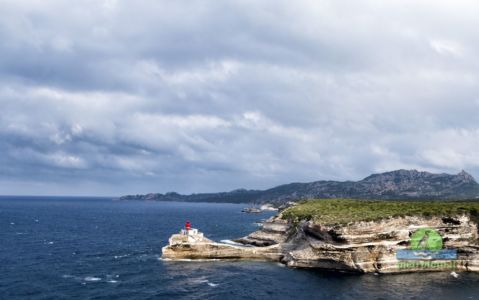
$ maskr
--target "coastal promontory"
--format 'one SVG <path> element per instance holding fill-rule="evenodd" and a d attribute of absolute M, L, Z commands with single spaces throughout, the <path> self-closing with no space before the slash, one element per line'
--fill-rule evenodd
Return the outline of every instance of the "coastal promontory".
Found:
<path fill-rule="evenodd" d="M 346 272 L 371 273 L 396 273 L 416 271 L 479 271 L 479 256 L 478 223 L 479 201 L 391 201 L 338 199 L 319 199 L 305 202 L 289 207 L 265 222 L 260 230 L 241 238 L 236 239 L 234 245 L 214 242 L 205 238 L 199 241 L 185 239 L 181 234 L 173 236 L 169 245 L 163 248 L 163 257 L 170 259 L 261 259 L 278 261 L 290 267 L 301 268 L 313 268 Z"/>

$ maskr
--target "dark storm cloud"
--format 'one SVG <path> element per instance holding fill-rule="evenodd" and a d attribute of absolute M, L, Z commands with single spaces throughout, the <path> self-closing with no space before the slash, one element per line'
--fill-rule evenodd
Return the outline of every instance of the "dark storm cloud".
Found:
<path fill-rule="evenodd" d="M 479 65 L 475 57 L 479 47 L 477 12 L 479 7 L 474 1 L 387 1 L 165 1 L 17 1 L 2 1 L 0 12 L 0 193 L 113 194 L 176 190 L 186 192 L 230 190 L 237 187 L 262 188 L 285 182 L 324 179 L 358 179 L 373 172 L 402 168 L 415 168 L 444 172 L 457 172 L 464 168 L 479 176 L 479 126 L 476 115 L 479 107 L 478 84 Z"/>

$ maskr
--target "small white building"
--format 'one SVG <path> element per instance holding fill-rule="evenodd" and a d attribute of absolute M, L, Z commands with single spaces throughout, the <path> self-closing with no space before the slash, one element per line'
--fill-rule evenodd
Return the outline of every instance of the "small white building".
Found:
<path fill-rule="evenodd" d="M 203 233 L 199 232 L 198 229 L 192 228 L 188 230 L 185 229 L 181 229 L 180 233 L 172 235 L 169 240 L 169 245 L 181 244 L 190 243 L 198 243 L 203 241 L 204 237 Z"/>

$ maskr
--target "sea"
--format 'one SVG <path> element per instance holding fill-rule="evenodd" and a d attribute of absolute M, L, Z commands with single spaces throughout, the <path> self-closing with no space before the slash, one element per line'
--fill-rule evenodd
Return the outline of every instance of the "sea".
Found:
<path fill-rule="evenodd" d="M 271 216 L 273 212 L 254 214 L 241 213 L 245 205 L 229 204 L 189 203 L 143 201 L 116 201 L 110 198 L 78 197 L 17 197 L 1 196 L 0 201 L 0 299 L 456 299 L 479 299 L 479 274 L 469 273 L 460 273 L 458 278 L 451 276 L 449 272 L 404 274 L 400 275 L 344 274 L 306 269 L 291 269 L 279 263 L 251 261 L 166 261 L 161 259 L 161 248 L 167 244 L 169 236 L 178 232 L 187 220 L 212 240 L 229 240 L 246 235 L 259 228 L 257 223 Z"/>

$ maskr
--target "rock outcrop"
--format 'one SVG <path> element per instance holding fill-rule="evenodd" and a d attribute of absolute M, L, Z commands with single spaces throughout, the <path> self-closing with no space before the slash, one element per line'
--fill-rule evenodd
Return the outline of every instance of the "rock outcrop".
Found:
<path fill-rule="evenodd" d="M 215 242 L 204 237 L 202 233 L 195 229 L 187 232 L 183 230 L 178 234 L 172 235 L 169 240 L 169 245 L 162 248 L 162 258 L 173 260 L 196 259 L 241 259 L 264 260 L 269 260 L 278 261 L 281 257 L 281 251 L 279 251 L 279 244 L 273 244 L 269 246 L 261 247 L 255 247 L 247 245 L 221 243 Z"/>
<path fill-rule="evenodd" d="M 205 238 L 190 243 L 182 235 L 173 235 L 169 245 L 163 248 L 163 257 L 173 259 L 259 259 L 280 261 L 290 267 L 323 269 L 340 271 L 370 273 L 395 273 L 417 271 L 438 271 L 442 270 L 471 271 L 479 271 L 478 223 L 468 214 L 438 217 L 410 216 L 389 218 L 377 221 L 355 222 L 344 225 L 332 225 L 320 224 L 309 221 L 302 221 L 298 223 L 292 223 L 282 219 L 280 214 L 264 223 L 262 229 L 242 238 L 236 240 L 241 246 L 213 242 Z M 428 228 L 437 232 L 442 236 L 443 248 L 452 249 L 457 253 L 456 259 L 440 260 L 424 258 L 420 260 L 406 261 L 398 259 L 397 252 L 411 247 L 411 235 L 421 228 Z"/>

